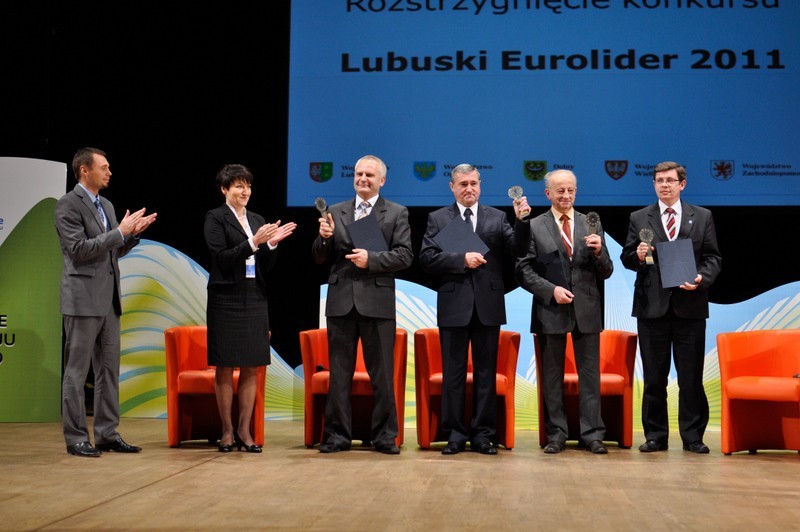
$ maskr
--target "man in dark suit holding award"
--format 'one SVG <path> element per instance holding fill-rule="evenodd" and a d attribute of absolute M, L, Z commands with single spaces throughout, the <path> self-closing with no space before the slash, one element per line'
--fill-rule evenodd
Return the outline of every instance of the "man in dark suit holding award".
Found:
<path fill-rule="evenodd" d="M 576 176 L 568 170 L 555 170 L 545 175 L 545 193 L 553 207 L 530 221 L 530 245 L 527 255 L 516 264 L 516 275 L 520 285 L 534 295 L 532 310 L 531 331 L 537 335 L 542 361 L 542 375 L 538 376 L 544 402 L 544 413 L 548 442 L 544 448 L 544 453 L 555 454 L 563 451 L 569 433 L 564 405 L 563 384 L 567 333 L 571 333 L 579 379 L 580 436 L 588 451 L 597 454 L 606 454 L 607 450 L 602 441 L 606 433 L 600 409 L 599 335 L 603 328 L 602 301 L 599 283 L 611 276 L 613 268 L 598 219 L 590 226 L 587 216 L 573 209 L 577 188 Z"/>
<path fill-rule="evenodd" d="M 500 326 L 506 322 L 503 275 L 503 259 L 523 255 L 527 247 L 528 225 L 521 220 L 530 210 L 524 197 L 515 200 L 514 208 L 517 221 L 513 231 L 504 212 L 478 203 L 480 195 L 480 174 L 474 166 L 461 163 L 452 170 L 450 185 L 456 200 L 453 204 L 430 213 L 420 253 L 421 268 L 437 277 L 437 313 L 443 362 L 442 427 L 448 434 L 448 442 L 442 454 L 456 454 L 464 450 L 468 440 L 472 450 L 484 454 L 498 454 L 493 442 L 496 436 L 496 388 L 497 354 Z M 439 238 L 450 224 L 465 224 L 479 239 L 475 243 L 485 245 L 485 250 L 471 249 L 463 252 L 461 239 L 450 241 Z M 466 376 L 470 342 L 473 356 L 473 398 L 474 412 L 470 428 L 464 422 Z"/>
<path fill-rule="evenodd" d="M 669 428 L 667 401 L 667 387 L 672 353 L 674 358 L 679 388 L 679 428 L 684 450 L 702 454 L 710 452 L 702 439 L 709 419 L 709 408 L 702 381 L 705 355 L 705 331 L 708 314 L 708 289 L 720 272 L 721 262 L 712 214 L 709 210 L 683 202 L 679 197 L 686 184 L 686 169 L 676 162 L 662 162 L 654 168 L 654 184 L 658 202 L 632 213 L 621 259 L 625 267 L 636 272 L 632 315 L 637 318 L 638 335 L 643 369 L 644 384 L 642 419 L 646 442 L 639 447 L 640 452 L 667 451 Z M 663 287 L 658 256 L 649 256 L 654 249 L 653 244 L 690 239 L 697 276 L 674 287 Z"/>
<path fill-rule="evenodd" d="M 56 203 L 55 223 L 63 255 L 60 308 L 64 318 L 65 340 L 65 361 L 62 397 L 63 430 L 69 454 L 84 457 L 99 457 L 102 451 L 139 452 L 141 448 L 126 443 L 118 433 L 119 413 L 120 325 L 121 308 L 119 259 L 139 242 L 138 237 L 156 218 L 156 213 L 145 216 L 145 208 L 133 213 L 127 212 L 118 224 L 112 203 L 99 195 L 99 191 L 107 187 L 112 174 L 105 153 L 95 148 L 83 148 L 76 153 L 71 164 L 78 184 Z M 94 448 L 90 442 L 86 419 L 84 388 L 90 365 L 94 371 Z"/>
<path fill-rule="evenodd" d="M 331 206 L 325 217 L 320 218 L 319 234 L 312 246 L 312 255 L 318 264 L 331 263 L 325 314 L 326 313 L 330 364 L 330 387 L 325 414 L 325 442 L 320 445 L 319 452 L 328 453 L 350 450 L 352 435 L 351 387 L 356 360 L 358 339 L 362 340 L 364 359 L 373 389 L 372 444 L 377 451 L 387 454 L 399 454 L 400 450 L 396 443 L 398 423 L 393 386 L 393 352 L 396 330 L 395 291 L 395 272 L 410 266 L 413 258 L 407 208 L 384 199 L 379 193 L 386 180 L 386 166 L 382 160 L 371 155 L 360 158 L 354 169 L 355 201 L 351 199 Z M 356 246 L 346 226 L 372 215 L 385 241 L 385 250 L 362 249 Z"/>

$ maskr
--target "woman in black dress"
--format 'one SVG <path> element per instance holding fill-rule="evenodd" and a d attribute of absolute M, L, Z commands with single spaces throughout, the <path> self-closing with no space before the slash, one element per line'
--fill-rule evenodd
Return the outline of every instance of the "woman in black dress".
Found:
<path fill-rule="evenodd" d="M 206 214 L 204 229 L 205 240 L 211 255 L 211 268 L 208 281 L 207 326 L 208 364 L 216 366 L 215 389 L 217 403 L 222 422 L 222 434 L 219 445 L 219 452 L 231 452 L 234 446 L 249 452 L 261 452 L 261 446 L 255 445 L 250 429 L 257 389 L 257 367 L 270 364 L 269 325 L 266 286 L 266 275 L 276 261 L 278 243 L 292 233 L 297 225 L 293 222 L 281 225 L 280 221 L 268 224 L 263 217 L 247 210 L 246 206 L 251 196 L 252 174 L 244 165 L 233 164 L 222 167 L 216 178 L 226 203 Z M 238 424 L 234 431 L 232 417 L 233 393 L 233 371 L 237 366 L 240 370 L 238 389 Z"/>

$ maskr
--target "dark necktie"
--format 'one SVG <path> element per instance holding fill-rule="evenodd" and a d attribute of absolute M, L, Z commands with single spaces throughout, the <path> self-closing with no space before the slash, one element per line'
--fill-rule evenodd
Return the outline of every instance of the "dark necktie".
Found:
<path fill-rule="evenodd" d="M 99 197 L 97 197 L 94 202 L 97 209 L 99 215 L 103 223 L 103 227 L 106 231 L 110 229 L 108 220 L 100 202 Z"/>
<path fill-rule="evenodd" d="M 675 216 L 676 212 L 670 206 L 664 210 L 668 217 L 667 216 L 666 226 L 668 238 L 671 241 L 675 239 L 676 233 L 676 225 Z"/>
<path fill-rule="evenodd" d="M 472 222 L 472 212 L 470 208 L 466 208 L 464 212 L 464 219 L 467 224 L 469 224 L 470 229 L 474 231 L 474 228 Z"/>
<path fill-rule="evenodd" d="M 568 257 L 571 259 L 572 255 L 572 249 L 571 232 L 569 223 L 569 219 L 567 215 L 562 215 L 561 217 L 562 227 L 561 225 L 562 239 L 564 244 L 566 248 Z"/>

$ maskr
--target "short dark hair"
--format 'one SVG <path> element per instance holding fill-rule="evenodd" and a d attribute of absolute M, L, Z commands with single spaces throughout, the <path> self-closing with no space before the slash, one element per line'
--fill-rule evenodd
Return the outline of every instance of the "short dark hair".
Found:
<path fill-rule="evenodd" d="M 72 161 L 72 168 L 76 181 L 80 181 L 80 167 L 85 166 L 91 168 L 93 164 L 95 154 L 106 157 L 106 153 L 99 149 L 89 147 L 85 147 L 78 150 L 75 154 Z"/>
<path fill-rule="evenodd" d="M 239 164 L 227 164 L 217 173 L 216 180 L 218 185 L 227 190 L 234 183 L 238 181 L 242 181 L 250 185 L 252 184 L 253 178 L 253 174 L 246 166 Z"/>
<path fill-rule="evenodd" d="M 655 166 L 654 171 L 654 180 L 655 178 L 655 174 L 675 169 L 680 182 L 686 180 L 686 171 L 684 167 L 680 164 L 676 162 L 669 161 L 665 161 L 660 163 Z"/>

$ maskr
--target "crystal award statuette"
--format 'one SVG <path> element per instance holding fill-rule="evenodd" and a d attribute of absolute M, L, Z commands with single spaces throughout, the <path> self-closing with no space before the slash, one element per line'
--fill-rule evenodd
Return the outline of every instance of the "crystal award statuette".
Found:
<path fill-rule="evenodd" d="M 645 263 L 648 265 L 653 265 L 654 261 L 650 244 L 654 238 L 654 234 L 652 230 L 648 228 L 641 228 L 639 234 L 640 240 L 648 245 L 647 252 L 645 258 Z"/>
<path fill-rule="evenodd" d="M 586 219 L 588 226 L 588 234 L 592 235 L 597 234 L 597 227 L 600 221 L 600 218 L 597 212 L 592 211 L 586 214 Z"/>
<path fill-rule="evenodd" d="M 315 206 L 318 211 L 323 219 L 326 215 L 327 205 L 325 199 L 321 197 L 317 197 L 315 200 Z"/>
<path fill-rule="evenodd" d="M 521 186 L 516 185 L 508 188 L 508 194 L 509 198 L 513 200 L 517 200 L 524 196 L 524 192 Z M 520 212 L 523 220 L 527 220 L 530 215 L 530 208 Z"/>

